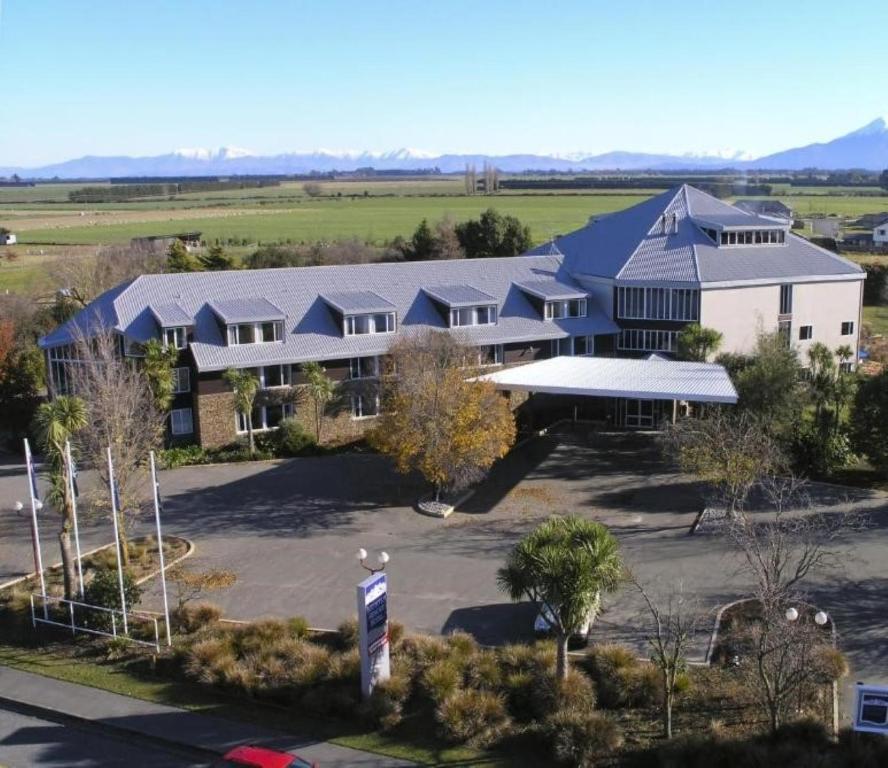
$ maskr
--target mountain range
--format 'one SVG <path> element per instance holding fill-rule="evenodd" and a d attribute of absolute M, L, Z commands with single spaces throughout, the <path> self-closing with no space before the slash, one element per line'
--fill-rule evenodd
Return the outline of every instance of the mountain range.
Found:
<path fill-rule="evenodd" d="M 855 169 L 880 170 L 888 167 L 888 125 L 883 118 L 878 118 L 859 129 L 828 142 L 811 144 L 756 158 L 740 152 L 677 155 L 616 151 L 599 154 L 572 153 L 568 155 L 548 154 L 439 154 L 410 149 L 381 152 L 357 151 L 341 152 L 321 150 L 264 156 L 237 147 L 224 147 L 219 150 L 191 148 L 151 157 L 111 156 L 88 156 L 35 168 L 0 167 L 0 176 L 18 175 L 24 178 L 97 179 L 120 177 L 153 177 L 303 174 L 314 172 L 349 171 L 370 167 L 380 170 L 415 170 L 437 168 L 443 173 L 463 171 L 468 163 L 480 168 L 485 163 L 493 163 L 501 172 L 542 171 L 574 172 L 589 171 L 658 171 L 724 169 L 747 170 L 799 170 L 809 168 L 828 170 Z"/>

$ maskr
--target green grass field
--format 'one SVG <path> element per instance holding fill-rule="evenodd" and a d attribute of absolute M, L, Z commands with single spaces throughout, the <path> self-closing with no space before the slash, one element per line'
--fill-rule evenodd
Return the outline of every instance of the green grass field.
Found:
<path fill-rule="evenodd" d="M 591 215 L 622 209 L 645 199 L 648 195 L 540 195 L 497 197 L 423 197 L 309 198 L 286 209 L 257 207 L 215 211 L 212 218 L 195 211 L 194 217 L 181 217 L 181 213 L 173 220 L 117 223 L 113 214 L 108 214 L 91 226 L 63 226 L 63 222 L 77 224 L 73 218 L 59 216 L 59 225 L 34 229 L 18 226 L 19 241 L 24 244 L 64 244 L 123 243 L 134 237 L 155 234 L 168 234 L 189 230 L 200 230 L 206 240 L 246 239 L 250 242 L 296 242 L 356 238 L 379 244 L 400 235 L 407 238 L 423 218 L 433 221 L 449 216 L 459 221 L 478 216 L 485 208 L 492 207 L 503 213 L 514 215 L 530 226 L 534 240 L 538 242 L 583 226 Z"/>
<path fill-rule="evenodd" d="M 863 323 L 869 326 L 872 333 L 877 334 L 888 335 L 888 306 L 863 306 Z"/>

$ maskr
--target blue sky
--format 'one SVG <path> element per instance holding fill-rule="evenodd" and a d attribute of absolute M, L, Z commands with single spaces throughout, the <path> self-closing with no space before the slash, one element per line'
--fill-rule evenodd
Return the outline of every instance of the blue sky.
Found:
<path fill-rule="evenodd" d="M 619 0 L 450 0 L 387 1 L 300 0 L 0 0 L 0 85 L 5 110 L 0 121 L 0 164 L 29 166 L 89 154 L 157 155 L 181 147 L 242 146 L 261 154 L 318 148 L 384 150 L 408 147 L 437 151 L 505 153 L 627 150 L 680 152 L 734 149 L 759 154 L 840 135 L 888 112 L 884 85 L 888 51 L 877 33 L 888 25 L 888 3 L 876 1 L 735 2 Z"/>

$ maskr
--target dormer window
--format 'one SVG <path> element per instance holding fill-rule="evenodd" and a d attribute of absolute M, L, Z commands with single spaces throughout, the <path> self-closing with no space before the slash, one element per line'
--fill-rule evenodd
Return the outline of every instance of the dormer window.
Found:
<path fill-rule="evenodd" d="M 585 317 L 587 314 L 587 299 L 568 299 L 570 300 L 547 301 L 545 304 L 545 319 L 549 320 L 556 319 Z"/>
<path fill-rule="evenodd" d="M 452 328 L 483 325 L 495 325 L 497 322 L 497 308 L 494 304 L 485 306 L 463 307 L 450 310 L 450 327 Z"/>
<path fill-rule="evenodd" d="M 187 332 L 185 327 L 171 327 L 163 329 L 163 342 L 165 347 L 170 347 L 181 350 L 187 348 Z"/>
<path fill-rule="evenodd" d="M 394 312 L 354 315 L 345 315 L 343 323 L 343 331 L 345 336 L 357 335 L 395 333 L 396 328 L 396 317 Z"/>
<path fill-rule="evenodd" d="M 722 245 L 748 245 L 781 244 L 785 243 L 785 231 L 781 229 L 774 230 L 756 230 L 734 231 L 721 231 L 719 242 Z"/>
<path fill-rule="evenodd" d="M 254 323 L 240 323 L 228 325 L 227 330 L 228 345 L 233 346 L 260 343 L 280 342 L 283 337 L 283 324 L 280 320 Z"/>

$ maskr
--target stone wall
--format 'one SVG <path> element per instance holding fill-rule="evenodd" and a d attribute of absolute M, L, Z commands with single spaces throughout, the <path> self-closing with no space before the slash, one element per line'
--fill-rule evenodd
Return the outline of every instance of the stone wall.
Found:
<path fill-rule="evenodd" d="M 201 394 L 199 386 L 196 398 L 197 406 L 195 416 L 196 423 L 195 428 L 198 441 L 203 448 L 214 448 L 229 445 L 237 439 L 235 419 L 234 397 L 232 392 L 205 393 Z"/>

